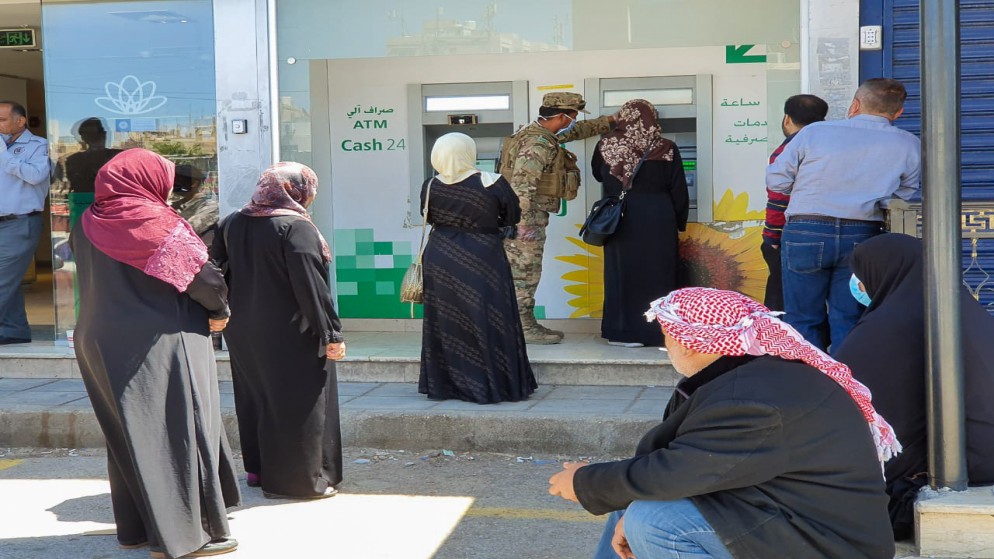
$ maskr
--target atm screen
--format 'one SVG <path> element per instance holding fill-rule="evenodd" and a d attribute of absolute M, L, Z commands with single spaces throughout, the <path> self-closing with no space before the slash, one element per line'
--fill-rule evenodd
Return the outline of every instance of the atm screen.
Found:
<path fill-rule="evenodd" d="M 476 167 L 480 170 L 486 172 L 496 172 L 496 159 L 478 159 L 476 162 Z"/>

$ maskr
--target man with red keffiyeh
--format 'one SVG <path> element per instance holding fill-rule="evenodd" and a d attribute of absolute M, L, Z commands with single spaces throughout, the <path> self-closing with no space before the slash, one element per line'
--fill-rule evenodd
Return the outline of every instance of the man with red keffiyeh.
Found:
<path fill-rule="evenodd" d="M 596 464 L 568 464 L 550 479 L 550 493 L 577 502 L 594 514 L 611 513 L 594 559 L 633 558 L 712 558 L 831 557 L 889 559 L 895 555 L 880 464 L 902 450 L 887 422 L 874 411 L 869 390 L 853 378 L 849 369 L 813 346 L 766 307 L 738 293 L 704 288 L 682 289 L 654 302 L 645 316 L 660 323 L 674 368 L 685 377 L 678 385 L 661 422 L 643 437 L 632 459 Z"/>

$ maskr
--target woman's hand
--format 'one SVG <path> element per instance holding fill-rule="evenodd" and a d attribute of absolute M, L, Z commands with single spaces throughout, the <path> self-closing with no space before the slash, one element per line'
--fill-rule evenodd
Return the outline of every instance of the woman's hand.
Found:
<path fill-rule="evenodd" d="M 346 345 L 344 341 L 339 343 L 331 343 L 327 345 L 326 351 L 326 355 L 328 359 L 335 360 L 339 360 L 345 357 L 346 353 Z"/>
<path fill-rule="evenodd" d="M 210 329 L 211 332 L 220 332 L 224 330 L 229 320 L 227 317 L 222 319 L 209 319 Z"/>

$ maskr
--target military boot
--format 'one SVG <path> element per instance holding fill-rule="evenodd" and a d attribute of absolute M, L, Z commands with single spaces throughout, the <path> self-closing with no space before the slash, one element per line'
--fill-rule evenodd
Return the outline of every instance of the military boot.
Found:
<path fill-rule="evenodd" d="M 547 328 L 538 323 L 532 315 L 531 317 L 522 317 L 522 322 L 524 337 L 527 344 L 548 345 L 561 343 L 564 337 L 564 333 Z"/>

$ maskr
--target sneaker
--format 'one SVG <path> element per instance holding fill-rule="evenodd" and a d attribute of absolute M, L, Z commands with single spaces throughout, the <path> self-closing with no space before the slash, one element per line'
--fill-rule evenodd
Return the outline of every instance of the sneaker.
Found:
<path fill-rule="evenodd" d="M 552 330 L 544 327 L 536 323 L 523 331 L 526 344 L 548 345 L 561 343 L 564 337 L 564 333 L 559 331 Z"/>
<path fill-rule="evenodd" d="M 627 348 L 637 348 L 644 347 L 644 344 L 637 342 L 628 342 L 612 341 L 608 340 L 608 345 Z"/>

